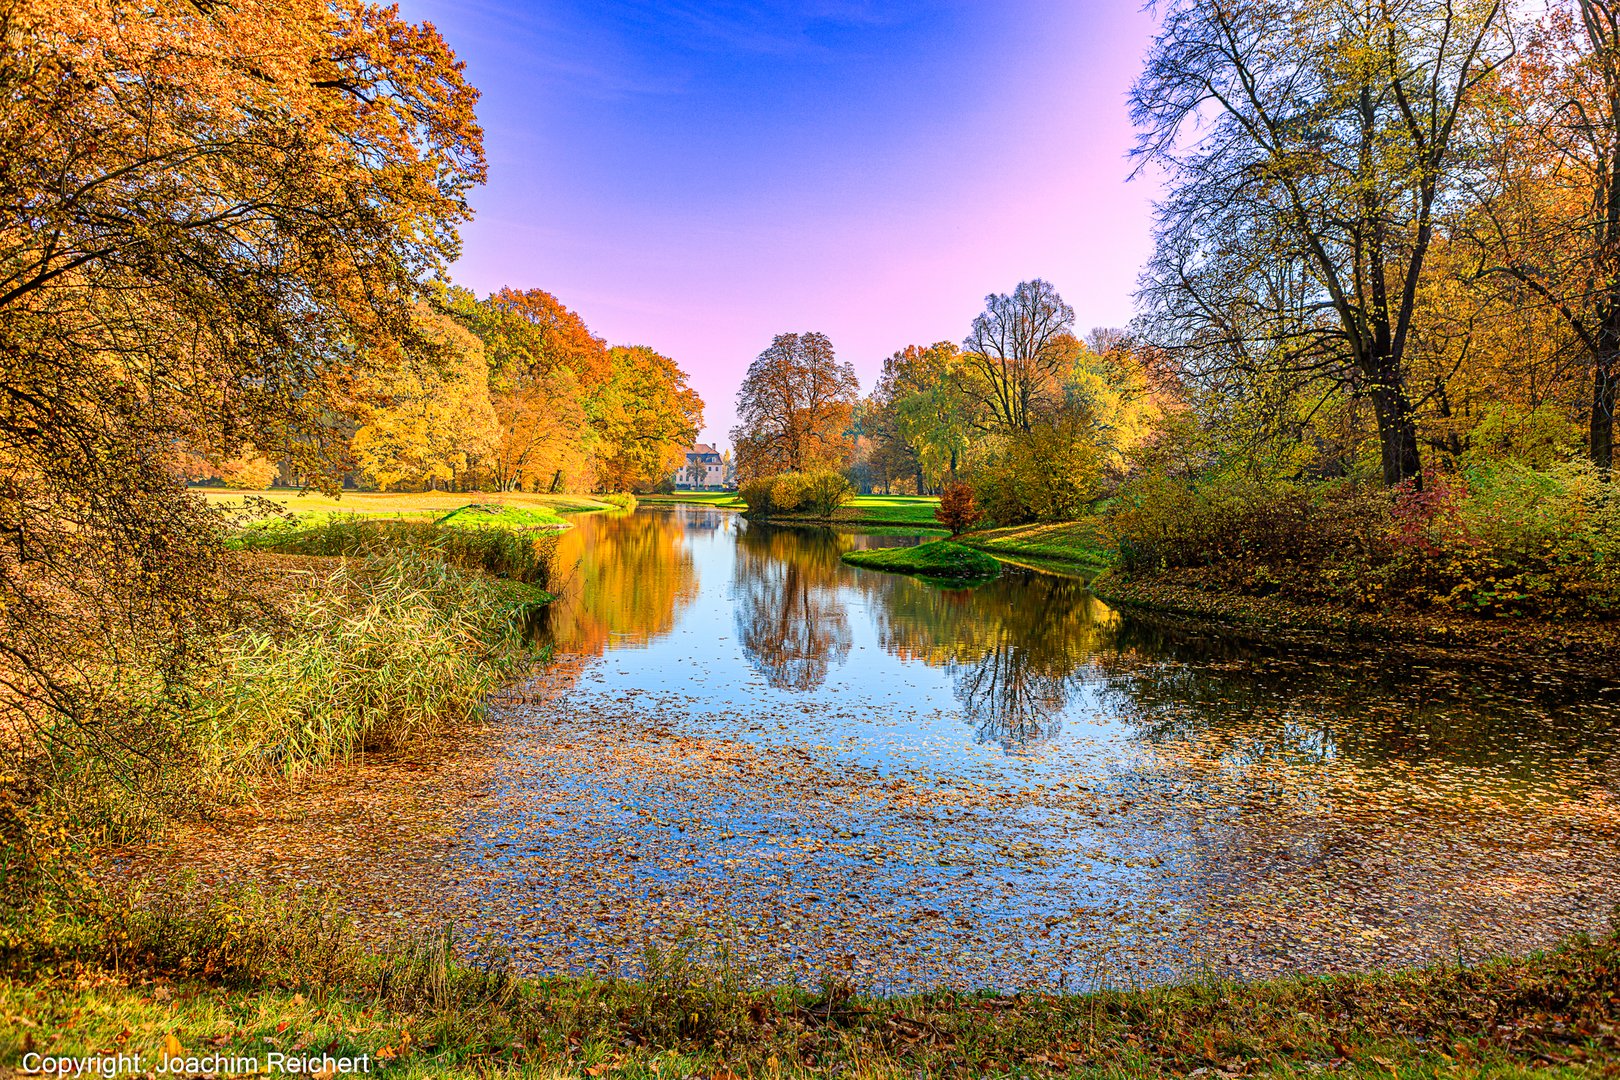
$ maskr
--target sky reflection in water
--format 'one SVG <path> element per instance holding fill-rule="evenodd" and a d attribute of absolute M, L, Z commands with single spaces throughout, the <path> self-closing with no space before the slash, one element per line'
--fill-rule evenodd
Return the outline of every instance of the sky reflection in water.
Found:
<path fill-rule="evenodd" d="M 1613 828 L 1616 696 L 1612 683 L 1372 655 L 1245 644 L 1111 611 L 1073 579 L 1016 573 L 972 590 L 946 590 L 841 564 L 842 550 L 909 540 L 755 526 L 727 513 L 683 508 L 581 518 L 558 548 L 566 582 L 547 629 L 569 662 L 548 675 L 549 705 L 514 715 L 496 801 L 467 830 L 483 933 L 537 969 L 633 971 L 643 944 L 692 930 L 731 941 L 745 958 L 801 978 L 840 964 L 883 989 L 935 985 L 1067 985 L 1169 978 L 1211 968 L 1241 975 L 1399 963 L 1525 947 L 1589 925 L 1620 894 Z"/>

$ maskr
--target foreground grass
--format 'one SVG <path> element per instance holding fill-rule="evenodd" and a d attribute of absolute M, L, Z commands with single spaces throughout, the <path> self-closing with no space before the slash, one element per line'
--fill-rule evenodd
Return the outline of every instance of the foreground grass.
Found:
<path fill-rule="evenodd" d="M 867 549 L 846 552 L 841 556 L 844 562 L 863 568 L 915 576 L 925 580 L 955 583 L 990 579 L 1000 574 L 1000 564 L 992 557 L 974 549 L 948 540 L 938 540 L 910 547 Z"/>
<path fill-rule="evenodd" d="M 1042 523 L 981 530 L 958 537 L 959 542 L 1011 562 L 1026 562 L 1089 574 L 1097 573 L 1111 564 L 1113 555 L 1099 535 L 1099 518 L 1090 518 L 1074 522 Z"/>
<path fill-rule="evenodd" d="M 1620 998 L 1620 951 L 1612 939 L 1571 941 L 1554 952 L 1467 969 L 1445 967 L 1376 975 L 1289 979 L 1250 985 L 1222 983 L 1073 995 L 932 993 L 896 998 L 868 998 L 833 980 L 817 991 L 753 987 L 722 962 L 681 953 L 648 956 L 648 977 L 639 981 L 574 978 L 516 979 L 503 970 L 462 966 L 440 939 L 425 939 L 362 959 L 335 954 L 321 963 L 253 971 L 251 979 L 225 962 L 211 978 L 138 963 L 120 974 L 88 969 L 14 973 L 0 982 L 0 1066 L 16 1067 L 30 1053 L 72 1056 L 138 1052 L 154 1063 L 164 1050 L 258 1058 L 270 1051 L 368 1058 L 375 1073 L 392 1077 L 1073 1076 L 1077 1077 L 1302 1076 L 1328 1071 L 1347 1077 L 1595 1076 L 1613 1069 L 1620 1049 L 1615 1027 Z M 229 957 L 216 951 L 196 958 L 195 966 Z"/>

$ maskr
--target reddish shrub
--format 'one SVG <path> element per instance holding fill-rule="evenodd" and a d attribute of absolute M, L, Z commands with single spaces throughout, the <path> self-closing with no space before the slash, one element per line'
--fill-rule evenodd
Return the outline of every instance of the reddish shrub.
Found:
<path fill-rule="evenodd" d="M 935 512 L 936 519 L 950 530 L 952 535 L 958 535 L 980 521 L 983 515 L 976 504 L 972 488 L 965 483 L 955 482 L 946 486 L 942 492 L 939 505 Z"/>

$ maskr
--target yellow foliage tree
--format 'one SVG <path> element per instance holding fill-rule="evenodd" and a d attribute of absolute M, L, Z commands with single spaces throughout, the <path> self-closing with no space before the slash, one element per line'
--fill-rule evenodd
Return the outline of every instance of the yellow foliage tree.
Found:
<path fill-rule="evenodd" d="M 381 488 L 453 486 L 475 458 L 492 452 L 499 441 L 497 414 L 492 404 L 488 384 L 488 367 L 480 340 L 448 316 L 423 309 L 419 314 L 420 333 L 416 347 L 404 349 L 399 362 L 382 377 L 385 404 L 373 410 L 350 443 L 363 473 Z"/>

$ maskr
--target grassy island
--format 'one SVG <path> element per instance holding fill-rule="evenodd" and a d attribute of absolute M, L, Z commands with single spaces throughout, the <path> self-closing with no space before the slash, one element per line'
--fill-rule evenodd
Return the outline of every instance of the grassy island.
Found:
<path fill-rule="evenodd" d="M 948 540 L 937 540 L 910 547 L 883 548 L 849 551 L 842 556 L 843 561 L 857 567 L 911 575 L 926 579 L 955 582 L 983 580 L 995 577 L 1000 573 L 1000 564 L 992 557 L 970 547 Z"/>

